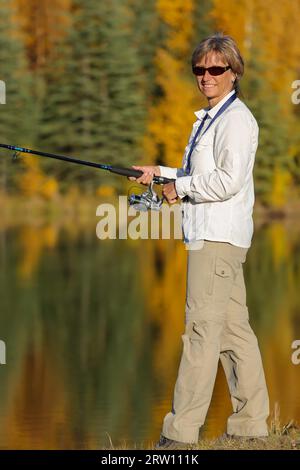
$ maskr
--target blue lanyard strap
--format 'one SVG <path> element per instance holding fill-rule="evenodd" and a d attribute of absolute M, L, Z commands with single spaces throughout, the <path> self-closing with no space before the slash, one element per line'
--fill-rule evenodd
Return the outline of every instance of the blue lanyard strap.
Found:
<path fill-rule="evenodd" d="M 196 144 L 197 137 L 198 137 L 201 131 L 208 116 L 208 113 L 206 113 L 197 129 L 197 130 L 193 138 L 187 157 L 187 162 L 185 172 L 188 176 L 190 172 L 190 159 L 193 151 Z M 228 99 L 221 107 L 218 111 L 202 134 L 200 138 L 207 132 L 210 127 L 215 121 L 230 105 L 237 97 L 236 93 L 232 94 Z"/>

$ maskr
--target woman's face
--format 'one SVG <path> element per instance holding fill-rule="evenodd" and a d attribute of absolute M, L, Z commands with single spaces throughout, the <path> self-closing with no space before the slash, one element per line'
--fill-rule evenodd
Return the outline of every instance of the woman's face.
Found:
<path fill-rule="evenodd" d="M 201 92 L 208 100 L 210 106 L 213 107 L 227 95 L 233 88 L 233 83 L 236 77 L 230 68 L 222 74 L 217 76 L 213 76 L 206 70 L 204 76 L 196 76 L 198 87 Z M 220 66 L 223 67 L 228 66 L 228 64 L 224 58 L 218 53 L 212 50 L 199 60 L 196 65 L 202 67 Z"/>

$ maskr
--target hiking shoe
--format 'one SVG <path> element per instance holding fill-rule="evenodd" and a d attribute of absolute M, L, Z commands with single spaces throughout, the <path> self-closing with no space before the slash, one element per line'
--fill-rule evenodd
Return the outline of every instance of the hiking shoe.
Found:
<path fill-rule="evenodd" d="M 188 447 L 190 445 L 187 443 L 185 443 L 173 440 L 168 438 L 161 434 L 159 441 L 155 444 L 154 448 L 157 449 L 184 449 Z"/>

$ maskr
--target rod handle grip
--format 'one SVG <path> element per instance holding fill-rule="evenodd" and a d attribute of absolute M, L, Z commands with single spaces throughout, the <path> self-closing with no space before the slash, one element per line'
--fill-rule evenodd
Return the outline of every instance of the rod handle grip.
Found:
<path fill-rule="evenodd" d="M 115 166 L 110 168 L 111 173 L 112 172 L 123 176 L 132 177 L 138 178 L 138 177 L 142 176 L 143 172 L 141 170 L 137 170 L 129 168 L 115 167 Z M 153 179 L 154 183 L 159 184 L 165 184 L 176 181 L 173 179 L 167 178 L 160 176 L 154 176 Z"/>

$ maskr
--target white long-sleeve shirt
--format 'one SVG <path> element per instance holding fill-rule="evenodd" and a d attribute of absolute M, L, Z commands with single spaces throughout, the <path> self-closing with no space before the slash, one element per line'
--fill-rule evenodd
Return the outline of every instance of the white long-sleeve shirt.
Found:
<path fill-rule="evenodd" d="M 211 109 L 205 108 L 195 113 L 198 119 L 194 124 L 190 138 L 184 154 L 182 168 L 172 168 L 160 166 L 161 176 L 176 179 L 175 185 L 178 195 L 181 199 L 188 195 L 182 202 L 183 228 L 184 240 L 191 248 L 202 240 L 227 242 L 240 247 L 250 248 L 253 231 L 253 222 L 252 217 L 254 197 L 253 168 L 258 141 L 258 125 L 253 115 L 244 103 L 238 98 L 220 115 L 202 137 L 203 132 L 223 104 L 234 92 L 233 90 Z M 184 177 L 187 157 L 195 132 L 207 111 L 208 117 L 195 146 L 190 159 L 190 174 Z"/>

